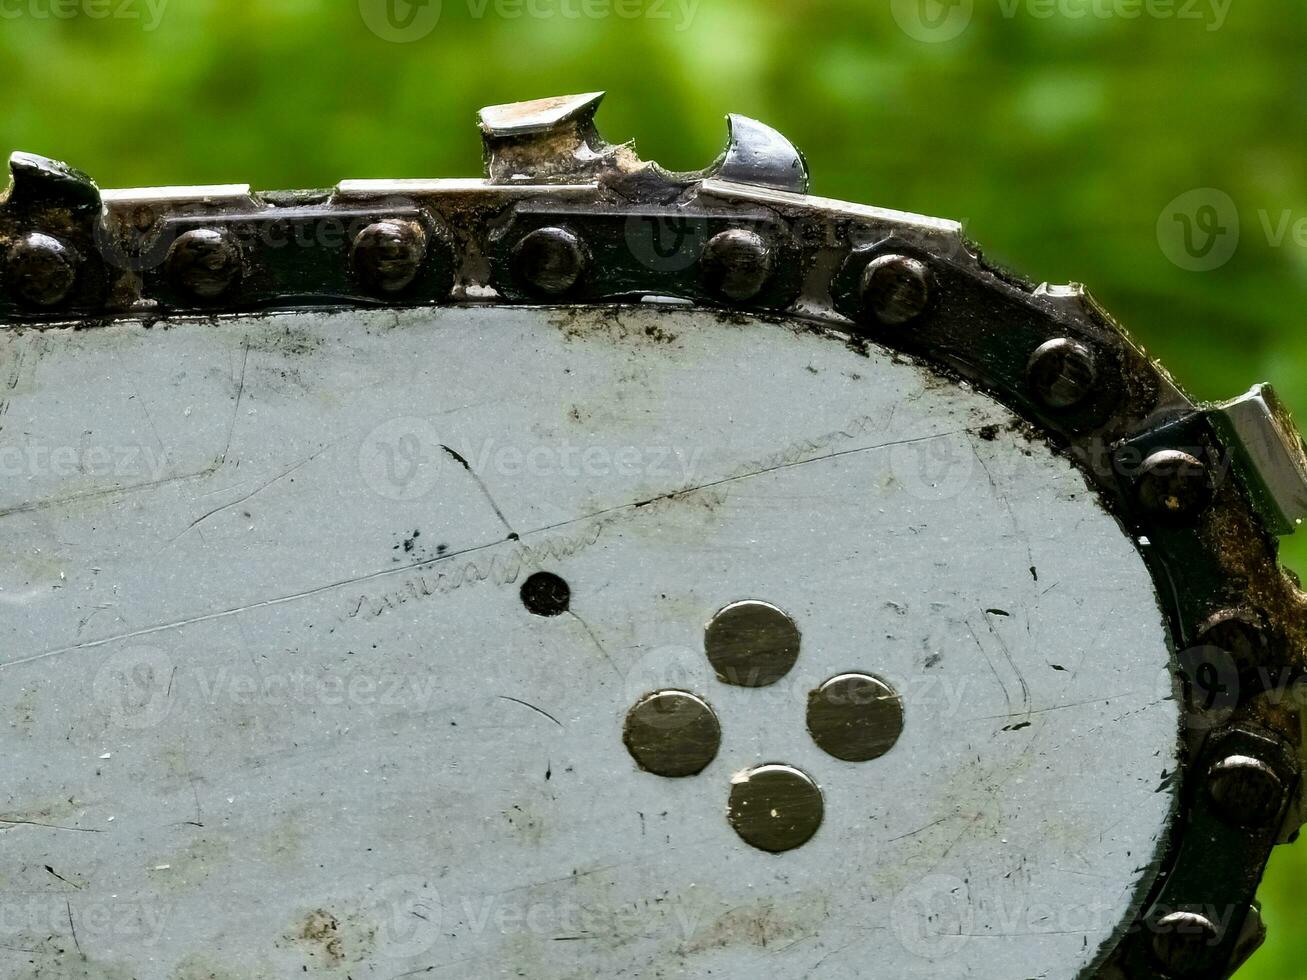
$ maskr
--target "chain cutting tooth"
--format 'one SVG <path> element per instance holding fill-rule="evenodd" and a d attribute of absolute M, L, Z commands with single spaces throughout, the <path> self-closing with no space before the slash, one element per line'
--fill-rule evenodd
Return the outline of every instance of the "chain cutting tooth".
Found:
<path fill-rule="evenodd" d="M 806 193 L 809 186 L 809 174 L 805 158 L 792 142 L 773 128 L 744 115 L 732 114 L 727 117 L 730 135 L 728 146 L 716 175 L 717 179 L 801 194 Z"/>
<path fill-rule="evenodd" d="M 102 212 L 102 198 L 98 186 L 89 176 L 62 162 L 30 153 L 14 152 L 9 159 L 11 178 L 9 188 L 0 198 L 0 311 L 9 307 L 35 317 L 58 316 L 70 309 L 90 309 L 102 307 L 108 300 L 109 278 L 101 262 L 96 236 Z"/>
<path fill-rule="evenodd" d="M 89 176 L 63 162 L 25 152 L 15 152 L 10 157 L 11 186 L 3 202 L 11 209 L 45 206 L 64 206 L 76 210 L 99 209 L 101 201 L 99 188 Z"/>
<path fill-rule="evenodd" d="M 1245 395 L 1218 406 L 1211 413 L 1211 421 L 1224 437 L 1254 508 L 1272 533 L 1281 536 L 1292 533 L 1307 517 L 1307 452 L 1290 414 L 1269 384 L 1257 384 Z"/>
<path fill-rule="evenodd" d="M 486 173 L 491 183 L 567 183 L 590 179 L 609 166 L 618 148 L 607 146 L 594 125 L 594 116 L 604 96 L 603 91 L 484 107 L 477 118 L 482 134 Z"/>

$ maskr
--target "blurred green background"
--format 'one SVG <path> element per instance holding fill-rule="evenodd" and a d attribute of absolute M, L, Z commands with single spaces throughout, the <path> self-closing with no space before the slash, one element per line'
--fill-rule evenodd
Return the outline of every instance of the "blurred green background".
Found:
<path fill-rule="evenodd" d="M 611 93 L 599 121 L 610 141 L 635 139 L 642 154 L 677 170 L 704 167 L 723 147 L 728 110 L 755 116 L 779 128 L 807 152 L 818 194 L 962 219 L 990 256 L 1040 281 L 1085 281 L 1193 395 L 1207 399 L 1227 398 L 1267 379 L 1307 417 L 1307 334 L 1300 312 L 1307 282 L 1307 5 L 1225 0 L 793 0 L 763 4 L 729 0 L 395 0 L 0 0 L 0 144 L 69 160 L 108 186 L 251 181 L 259 189 L 330 186 L 343 177 L 475 176 L 482 165 L 473 112 L 483 104 L 599 89 Z M 1307 960 L 1306 844 L 1278 855 L 1262 893 L 1272 939 L 1241 977 L 1302 980 Z M 1288 563 L 1307 569 L 1306 531 L 1284 549 Z M 1200 238 L 1179 238 L 1191 219 Z"/>

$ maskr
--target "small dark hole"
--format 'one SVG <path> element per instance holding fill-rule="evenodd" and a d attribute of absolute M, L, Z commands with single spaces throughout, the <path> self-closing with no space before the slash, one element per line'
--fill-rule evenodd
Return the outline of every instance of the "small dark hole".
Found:
<path fill-rule="evenodd" d="M 532 613 L 540 616 L 551 617 L 560 615 L 568 610 L 570 605 L 570 586 L 560 577 L 550 572 L 538 572 L 531 575 L 521 586 L 521 597 L 524 605 Z"/>

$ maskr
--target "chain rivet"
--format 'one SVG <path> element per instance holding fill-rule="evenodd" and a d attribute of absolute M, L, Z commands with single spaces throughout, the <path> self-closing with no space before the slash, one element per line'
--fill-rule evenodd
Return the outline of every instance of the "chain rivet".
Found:
<path fill-rule="evenodd" d="M 217 299 L 242 275 L 241 249 L 227 232 L 213 229 L 197 229 L 182 234 L 171 246 L 166 262 L 168 272 L 174 283 L 201 299 Z"/>
<path fill-rule="evenodd" d="M 881 255 L 869 263 L 861 276 L 860 293 L 864 309 L 882 324 L 893 326 L 905 324 L 918 317 L 926 308 L 930 299 L 930 274 L 925 264 L 917 259 L 901 255 Z"/>
<path fill-rule="evenodd" d="M 1261 614 L 1250 609 L 1234 608 L 1218 611 L 1200 625 L 1197 634 L 1197 645 L 1201 647 L 1214 647 L 1230 655 L 1234 663 L 1240 671 L 1249 671 L 1260 665 L 1264 660 L 1268 643 L 1263 624 L 1264 620 Z"/>
<path fill-rule="evenodd" d="M 627 749 L 641 768 L 656 775 L 672 778 L 693 776 L 703 771 L 717 755 L 721 741 L 721 728 L 716 713 L 703 699 L 685 691 L 661 691 L 646 696 L 630 709 L 625 723 L 623 737 Z"/>
<path fill-rule="evenodd" d="M 878 678 L 864 674 L 849 673 L 831 678 L 808 695 L 807 725 L 812 738 L 821 749 L 836 758 L 852 762 L 867 762 L 883 756 L 896 744 L 904 729 L 904 713 L 901 699 L 890 686 Z"/>
<path fill-rule="evenodd" d="M 55 306 L 63 301 L 74 284 L 79 258 L 72 249 L 56 238 L 40 233 L 30 233 L 12 246 L 5 259 L 5 283 L 22 300 L 30 305 L 46 307 Z"/>
<path fill-rule="evenodd" d="M 728 819 L 737 833 L 746 843 L 760 850 L 777 853 L 795 849 L 810 840 L 820 827 L 824 814 L 824 803 L 821 790 L 807 774 L 789 765 L 770 764 L 757 767 L 739 774 L 732 781 L 728 807 Z"/>
<path fill-rule="evenodd" d="M 799 655 L 801 638 L 798 627 L 787 614 L 772 604 L 757 600 L 747 600 L 730 604 L 715 614 L 705 630 L 705 651 L 718 677 L 723 683 L 746 687 L 763 687 L 773 684 L 791 670 Z"/>
<path fill-rule="evenodd" d="M 1055 410 L 1072 408 L 1082 403 L 1092 391 L 1098 379 L 1098 367 L 1093 353 L 1082 344 L 1066 338 L 1057 338 L 1042 345 L 1032 354 L 1027 366 L 1027 378 L 1034 396 L 1044 407 Z"/>
<path fill-rule="evenodd" d="M 1164 916 L 1153 924 L 1152 948 L 1155 956 L 1164 967 L 1178 978 L 1187 978 L 1202 973 L 1211 966 L 1212 957 L 1220 938 L 1220 932 L 1212 921 L 1200 913 L 1189 911 L 1175 911 Z"/>
<path fill-rule="evenodd" d="M 512 258 L 515 274 L 535 292 L 550 297 L 559 297 L 571 291 L 582 277 L 588 264 L 586 249 L 576 234 L 563 227 L 545 227 L 534 230 L 523 237 L 514 248 Z"/>
<path fill-rule="evenodd" d="M 400 293 L 412 285 L 419 274 L 427 254 L 427 235 L 420 223 L 410 220 L 386 220 L 369 225 L 356 235 L 351 252 L 351 264 L 356 275 L 368 291 L 384 294 Z"/>
<path fill-rule="evenodd" d="M 1282 781 L 1272 768 L 1261 760 L 1245 755 L 1231 755 L 1215 763 L 1208 772 L 1208 790 L 1211 798 L 1222 818 L 1234 825 L 1249 828 L 1266 827 L 1282 810 L 1284 788 Z"/>
<path fill-rule="evenodd" d="M 762 291 L 771 275 L 773 264 L 772 250 L 765 239 L 755 232 L 743 229 L 729 229 L 714 236 L 705 245 L 701 260 L 702 268 L 708 289 L 732 302 L 743 302 L 754 298 Z"/>
<path fill-rule="evenodd" d="M 1191 454 L 1176 450 L 1164 450 L 1153 453 L 1145 459 L 1140 469 L 1137 492 L 1140 505 L 1155 518 L 1170 523 L 1183 523 L 1192 520 L 1212 502 L 1213 492 L 1209 471 L 1203 463 Z"/>

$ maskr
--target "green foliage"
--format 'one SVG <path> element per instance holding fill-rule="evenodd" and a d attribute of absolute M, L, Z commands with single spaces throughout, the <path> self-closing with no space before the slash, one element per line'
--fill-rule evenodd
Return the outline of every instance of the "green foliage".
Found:
<path fill-rule="evenodd" d="M 1196 397 L 1216 399 L 1240 394 L 1254 380 L 1272 380 L 1289 403 L 1307 414 L 1307 337 L 1299 310 L 1307 284 L 1307 241 L 1272 241 L 1284 217 L 1306 220 L 1307 6 L 1174 0 L 922 0 L 930 11 L 972 15 L 959 37 L 920 41 L 898 24 L 912 2 L 852 0 L 444 0 L 435 30 L 410 44 L 389 42 L 365 26 L 387 0 L 0 0 L 0 77 L 4 82 L 3 143 L 71 161 L 107 186 L 248 181 L 261 188 L 329 186 L 344 177 L 473 176 L 481 166 L 472 113 L 483 104 L 597 89 L 612 93 L 599 121 L 610 140 L 637 139 L 642 154 L 679 170 L 704 166 L 722 148 L 725 112 L 740 111 L 774 124 L 806 150 L 820 194 L 963 219 L 990 255 L 1040 281 L 1085 281 Z M 1231 195 L 1243 234 L 1237 254 L 1216 270 L 1192 273 L 1173 264 L 1159 245 L 1158 225 L 1171 201 L 1185 191 L 1206 186 Z M 1279 854 L 1263 892 L 1273 940 L 1244 975 L 1262 980 L 1300 978 L 1307 941 L 1295 924 L 1307 901 L 1307 845 Z M 1286 544 L 1287 560 L 1307 567 L 1307 534 Z"/>

